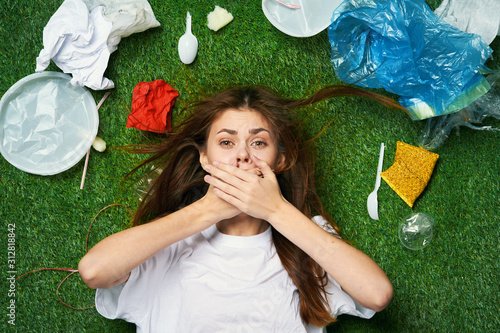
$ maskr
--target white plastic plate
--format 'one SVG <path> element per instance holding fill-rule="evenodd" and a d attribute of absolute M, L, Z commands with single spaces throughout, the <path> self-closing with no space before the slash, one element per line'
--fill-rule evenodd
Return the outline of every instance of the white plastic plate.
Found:
<path fill-rule="evenodd" d="M 71 76 L 57 72 L 43 72 L 29 75 L 15 83 L 2 97 L 0 101 L 0 152 L 7 161 L 21 170 L 29 173 L 41 175 L 53 175 L 67 170 L 79 162 L 86 154 L 97 134 L 99 120 L 96 104 L 90 92 L 85 87 L 73 86 L 70 82 Z"/>
<path fill-rule="evenodd" d="M 262 9 L 267 19 L 278 29 L 286 34 L 295 37 L 310 37 L 317 34 L 327 28 L 331 23 L 331 18 L 334 11 L 342 2 L 342 0 L 284 0 L 284 2 L 296 5 L 300 5 L 300 9 L 295 9 L 289 8 L 281 4 L 274 0 L 262 0 Z"/>

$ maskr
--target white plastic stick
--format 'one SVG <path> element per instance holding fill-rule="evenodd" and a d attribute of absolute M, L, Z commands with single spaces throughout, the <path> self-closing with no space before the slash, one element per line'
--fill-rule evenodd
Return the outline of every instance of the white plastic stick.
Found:
<path fill-rule="evenodd" d="M 81 183 L 80 188 L 81 189 L 83 189 L 86 174 L 87 170 L 90 152 L 91 149 L 90 146 L 87 152 L 84 166 Z M 98 110 L 105 100 L 109 95 L 112 92 L 108 91 L 102 98 L 96 107 L 97 109 Z"/>
<path fill-rule="evenodd" d="M 82 178 L 81 182 L 80 189 L 83 189 L 87 169 L 89 158 L 91 148 L 89 148 L 87 152 L 85 162 Z"/>

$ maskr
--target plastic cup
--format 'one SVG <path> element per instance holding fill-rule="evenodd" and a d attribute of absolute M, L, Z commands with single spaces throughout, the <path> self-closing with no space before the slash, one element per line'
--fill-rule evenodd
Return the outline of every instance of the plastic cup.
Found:
<path fill-rule="evenodd" d="M 413 250 L 420 250 L 427 246 L 431 241 L 433 233 L 434 218 L 430 215 L 425 213 L 415 213 L 405 217 L 399 226 L 398 236 L 402 244 L 407 248 Z"/>

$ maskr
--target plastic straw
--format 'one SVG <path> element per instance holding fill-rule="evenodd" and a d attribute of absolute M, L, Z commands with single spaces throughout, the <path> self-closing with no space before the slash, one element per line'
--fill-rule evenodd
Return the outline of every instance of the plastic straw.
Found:
<path fill-rule="evenodd" d="M 89 146 L 89 150 L 87 152 L 84 166 L 81 183 L 80 188 L 81 189 L 83 189 L 84 183 L 87 170 L 90 152 L 91 148 Z M 107 92 L 102 98 L 98 104 L 97 106 L 97 110 L 99 110 L 100 107 L 111 92 Z"/>

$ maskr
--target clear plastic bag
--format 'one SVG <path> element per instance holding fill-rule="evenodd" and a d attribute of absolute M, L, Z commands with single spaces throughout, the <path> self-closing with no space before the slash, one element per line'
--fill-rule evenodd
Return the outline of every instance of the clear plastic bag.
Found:
<path fill-rule="evenodd" d="M 372 88 L 382 88 L 400 96 L 400 102 L 410 113 L 413 120 L 424 119 L 459 110 L 480 96 L 472 94 L 462 98 L 462 104 L 451 109 L 447 108 L 469 88 L 477 89 L 475 85 L 484 85 L 484 78 L 478 73 L 492 52 L 491 48 L 477 35 L 465 33 L 438 18 L 423 0 L 346 0 L 334 11 L 328 33 L 332 50 L 331 59 L 338 77 L 345 82 Z"/>
<path fill-rule="evenodd" d="M 484 126 L 480 127 L 473 125 L 482 123 L 486 117 L 493 117 L 500 120 L 500 71 L 495 71 L 487 76 L 487 80 L 491 86 L 488 92 L 480 98 L 465 108 L 455 113 L 432 118 L 426 121 L 426 125 L 421 136 L 420 146 L 428 150 L 437 148 L 443 145 L 443 144 L 453 129 L 461 126 L 465 126 L 477 130 L 481 130 L 500 131 L 500 128 L 496 128 L 489 126 Z"/>

